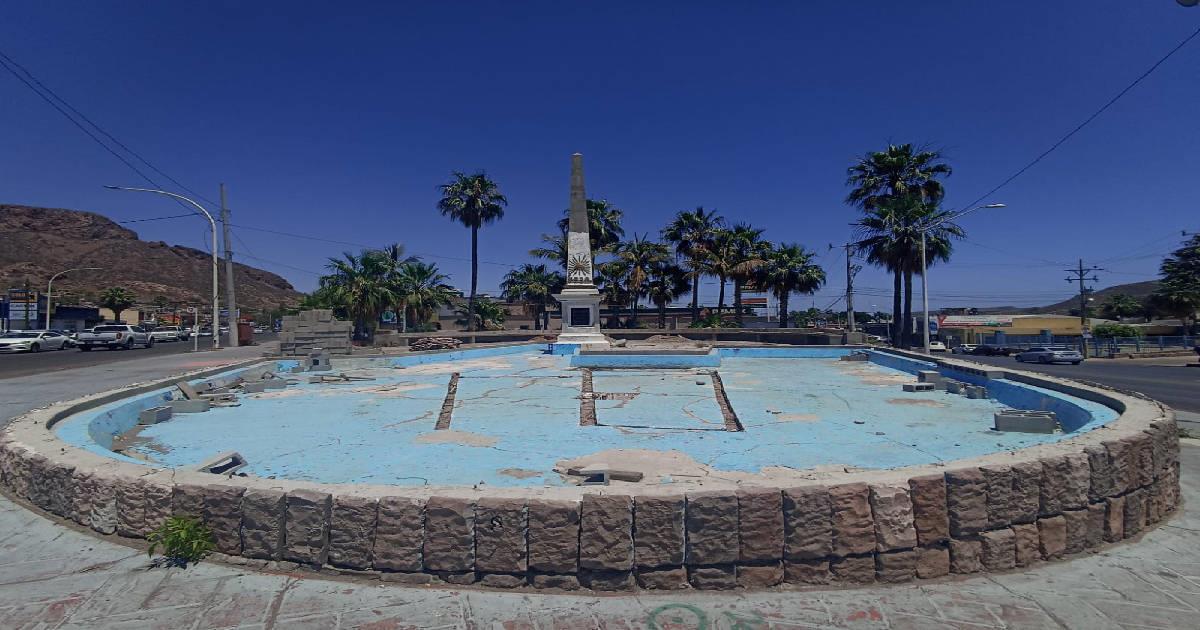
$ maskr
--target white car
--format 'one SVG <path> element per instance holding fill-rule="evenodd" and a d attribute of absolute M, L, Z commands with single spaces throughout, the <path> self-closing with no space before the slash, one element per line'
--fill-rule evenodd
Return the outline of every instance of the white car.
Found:
<path fill-rule="evenodd" d="M 157 341 L 184 341 L 189 338 L 189 334 L 188 330 L 177 326 L 164 326 L 153 329 L 150 334 Z"/>
<path fill-rule="evenodd" d="M 69 347 L 69 338 L 57 332 L 51 331 L 11 331 L 0 335 L 0 352 L 39 352 L 43 350 L 62 350 Z"/>
<path fill-rule="evenodd" d="M 929 352 L 947 352 L 948 349 L 944 343 L 940 341 L 932 341 L 932 339 L 929 343 Z"/>
<path fill-rule="evenodd" d="M 1056 363 L 1063 362 L 1068 362 L 1075 365 L 1079 365 L 1083 361 L 1083 357 L 1081 353 L 1075 350 L 1061 347 L 1033 347 L 1019 353 L 1015 357 L 1018 362 Z"/>
<path fill-rule="evenodd" d="M 952 348 L 952 353 L 957 354 L 970 354 L 974 351 L 977 346 L 976 344 L 961 344 Z"/>

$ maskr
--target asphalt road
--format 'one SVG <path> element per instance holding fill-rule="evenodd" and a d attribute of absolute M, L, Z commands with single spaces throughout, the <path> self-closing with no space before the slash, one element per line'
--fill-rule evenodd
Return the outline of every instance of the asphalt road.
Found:
<path fill-rule="evenodd" d="M 1184 366 L 1185 361 L 1196 362 L 1196 357 L 1164 359 L 1090 359 L 1077 366 L 1068 364 L 1052 364 L 1048 365 L 1020 363 L 1011 357 L 951 356 L 1002 367 L 1036 372 L 1097 383 L 1121 389 L 1139 392 L 1169 405 L 1175 409 L 1200 414 L 1200 368 Z"/>
<path fill-rule="evenodd" d="M 137 347 L 131 350 L 117 350 L 97 349 L 87 352 L 74 349 L 59 351 L 45 351 L 38 353 L 8 354 L 0 354 L 0 379 L 5 379 L 84 367 L 101 365 L 152 357 L 156 357 L 191 352 L 194 343 L 190 340 L 186 342 L 156 342 L 152 348 Z M 210 349 L 212 345 L 212 337 L 200 337 L 198 346 L 202 350 Z M 274 335 L 258 335 L 255 340 L 261 342 L 274 339 Z"/>

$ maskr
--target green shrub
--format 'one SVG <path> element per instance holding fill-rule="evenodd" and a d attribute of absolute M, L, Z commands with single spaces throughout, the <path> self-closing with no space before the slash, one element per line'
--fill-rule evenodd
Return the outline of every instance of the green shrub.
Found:
<path fill-rule="evenodd" d="M 170 566 L 186 567 L 189 563 L 194 564 L 211 552 L 214 546 L 211 530 L 198 519 L 186 516 L 172 516 L 146 537 L 150 545 L 148 552 L 152 558 L 161 547 L 163 554 L 162 564 Z"/>
<path fill-rule="evenodd" d="M 1130 325 L 1113 323 L 1098 324 L 1093 328 L 1092 333 L 1096 338 L 1131 337 L 1139 337 L 1143 336 L 1141 329 Z"/>

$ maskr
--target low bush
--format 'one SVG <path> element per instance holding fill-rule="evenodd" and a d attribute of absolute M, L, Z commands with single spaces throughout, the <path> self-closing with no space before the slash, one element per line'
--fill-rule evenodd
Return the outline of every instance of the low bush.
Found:
<path fill-rule="evenodd" d="M 211 530 L 198 519 L 186 516 L 172 516 L 146 537 L 150 545 L 148 552 L 152 558 L 161 547 L 163 557 L 157 564 L 169 566 L 185 567 L 189 564 L 195 564 L 212 551 L 214 544 Z"/>

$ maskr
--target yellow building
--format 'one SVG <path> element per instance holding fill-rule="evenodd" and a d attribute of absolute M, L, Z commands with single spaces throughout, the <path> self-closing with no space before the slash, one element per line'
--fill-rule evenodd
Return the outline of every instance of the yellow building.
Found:
<path fill-rule="evenodd" d="M 991 336 L 998 332 L 1016 336 L 1037 336 L 1048 330 L 1052 336 L 1078 336 L 1082 334 L 1080 318 L 1075 316 L 1044 314 L 1022 315 L 997 315 L 938 315 L 939 335 L 943 337 L 952 337 L 964 343 L 979 343 L 982 338 Z"/>

